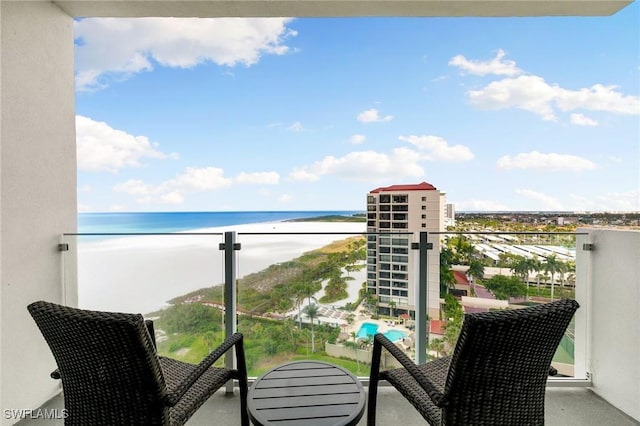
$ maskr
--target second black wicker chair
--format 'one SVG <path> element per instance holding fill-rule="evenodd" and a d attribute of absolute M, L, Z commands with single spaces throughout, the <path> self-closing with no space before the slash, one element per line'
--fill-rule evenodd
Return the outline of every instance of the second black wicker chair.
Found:
<path fill-rule="evenodd" d="M 249 425 L 246 403 L 248 387 L 242 334 L 236 333 L 227 339 L 197 366 L 157 355 L 152 323 L 138 314 L 91 311 L 40 301 L 29 304 L 28 309 L 49 345 L 58 366 L 52 377 L 62 379 L 64 401 L 67 417 L 64 424 L 107 425 L 180 425 L 186 422 L 208 398 L 230 380 L 238 380 L 241 402 L 241 425 Z M 212 366 L 221 356 L 235 347 L 237 369 L 230 369 Z"/>
<path fill-rule="evenodd" d="M 386 380 L 398 390 L 419 412 L 430 425 L 544 425 L 544 403 L 546 382 L 553 356 L 575 312 L 579 306 L 576 301 L 564 299 L 540 305 L 519 309 L 470 314 L 466 315 L 452 356 L 417 365 L 396 346 L 381 334 L 375 335 L 369 388 L 368 411 L 368 425 L 375 425 L 377 387 L 379 380 Z M 400 362 L 403 368 L 380 371 L 381 352 L 383 347 Z"/>

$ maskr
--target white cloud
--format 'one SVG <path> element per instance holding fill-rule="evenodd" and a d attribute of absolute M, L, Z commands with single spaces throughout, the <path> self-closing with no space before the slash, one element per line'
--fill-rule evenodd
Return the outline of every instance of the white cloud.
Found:
<path fill-rule="evenodd" d="M 367 123 L 372 122 L 387 122 L 393 119 L 393 115 L 387 115 L 381 118 L 379 111 L 373 107 L 372 109 L 366 110 L 360 113 L 357 117 L 358 121 Z"/>
<path fill-rule="evenodd" d="M 292 201 L 293 199 L 293 197 L 291 195 L 287 194 L 282 194 L 278 199 L 279 202 L 284 203 L 288 203 Z"/>
<path fill-rule="evenodd" d="M 151 204 L 155 203 L 166 204 L 181 204 L 185 201 L 187 194 L 197 192 L 213 191 L 228 188 L 234 184 L 273 185 L 278 184 L 280 180 L 279 174 L 275 172 L 260 172 L 250 173 L 242 172 L 234 178 L 225 177 L 224 169 L 213 167 L 188 167 L 174 178 L 155 185 L 149 184 L 137 179 L 132 179 L 114 186 L 113 191 L 137 196 L 136 202 L 143 204 Z"/>
<path fill-rule="evenodd" d="M 497 53 L 495 58 L 488 61 L 468 60 L 462 55 L 456 55 L 450 60 L 448 64 L 459 68 L 463 71 L 471 74 L 483 76 L 489 74 L 512 76 L 520 74 L 522 71 L 516 65 L 515 61 L 507 60 L 502 60 L 506 54 L 501 48 Z"/>
<path fill-rule="evenodd" d="M 206 167 L 202 168 L 194 167 L 187 167 L 184 172 L 175 178 L 164 183 L 159 187 L 160 191 L 171 189 L 175 189 L 191 191 L 206 191 L 215 190 L 227 187 L 232 184 L 232 179 L 224 177 L 224 170 L 216 167 Z"/>
<path fill-rule="evenodd" d="M 314 182 L 320 179 L 319 175 L 311 172 L 305 168 L 296 168 L 288 175 L 293 181 L 306 182 Z"/>
<path fill-rule="evenodd" d="M 236 177 L 235 182 L 243 184 L 262 184 L 273 185 L 279 183 L 280 175 L 276 172 L 270 172 L 248 173 L 242 172 Z"/>
<path fill-rule="evenodd" d="M 366 136 L 361 134 L 355 134 L 351 136 L 349 141 L 353 144 L 361 144 L 365 142 L 366 140 Z"/>
<path fill-rule="evenodd" d="M 468 94 L 471 104 L 479 108 L 486 109 L 491 109 L 520 108 L 537 114 L 546 120 L 555 120 L 556 118 L 551 103 L 556 95 L 556 88 L 550 86 L 541 77 L 533 76 L 521 76 L 516 78 L 511 78 L 493 82 L 482 89 L 469 91 Z"/>
<path fill-rule="evenodd" d="M 169 193 L 161 195 L 160 200 L 161 203 L 166 204 L 182 204 L 184 201 L 184 197 L 181 193 L 177 191 L 174 191 Z"/>
<path fill-rule="evenodd" d="M 508 78 L 490 83 L 485 87 L 479 90 L 472 90 L 467 93 L 471 104 L 482 109 L 496 109 L 517 108 L 529 111 L 539 115 L 545 120 L 556 120 L 556 109 L 566 112 L 581 109 L 591 111 L 601 111 L 619 114 L 636 115 L 640 114 L 640 98 L 636 96 L 624 95 L 617 91 L 617 87 L 597 84 L 591 87 L 577 90 L 569 90 L 547 83 L 542 77 L 530 75 L 514 78 Z"/>
<path fill-rule="evenodd" d="M 178 157 L 177 153 L 167 154 L 157 150 L 157 144 L 153 144 L 144 136 L 134 136 L 120 130 L 114 129 L 104 122 L 99 122 L 83 116 L 76 115 L 76 134 L 78 170 L 90 172 L 106 171 L 114 173 L 123 168 L 130 167 L 140 167 L 144 165 L 140 162 L 144 158 L 165 159 Z"/>
<path fill-rule="evenodd" d="M 114 186 L 113 190 L 117 192 L 123 192 L 132 195 L 149 195 L 155 191 L 152 186 L 147 184 L 140 180 L 129 180 L 125 182 Z"/>
<path fill-rule="evenodd" d="M 574 124 L 581 126 L 598 126 L 599 124 L 597 121 L 585 116 L 585 115 L 577 113 L 573 113 L 572 115 L 571 113 L 571 123 Z"/>
<path fill-rule="evenodd" d="M 528 153 L 520 153 L 513 157 L 508 155 L 502 157 L 497 160 L 497 167 L 504 170 L 517 169 L 533 169 L 549 171 L 566 171 L 575 172 L 587 170 L 592 170 L 599 167 L 591 161 L 581 157 L 571 155 L 552 153 L 542 153 L 535 151 Z"/>
<path fill-rule="evenodd" d="M 602 194 L 591 194 L 587 197 L 574 194 L 571 194 L 570 197 L 574 205 L 573 210 L 598 211 L 614 211 L 635 212 L 640 211 L 640 188 L 623 192 L 613 192 Z"/>
<path fill-rule="evenodd" d="M 421 151 L 426 151 L 424 158 L 431 161 L 446 161 L 450 162 L 465 161 L 473 159 L 474 155 L 468 147 L 461 145 L 449 146 L 447 141 L 443 138 L 437 136 L 425 135 L 421 136 L 412 135 L 408 136 L 399 136 L 400 140 L 407 142 L 415 146 Z"/>
<path fill-rule="evenodd" d="M 324 175 L 333 175 L 344 179 L 358 181 L 373 181 L 420 177 L 424 175 L 424 169 L 418 164 L 422 157 L 418 152 L 405 148 L 398 148 L 393 150 L 390 155 L 373 151 L 364 151 L 352 152 L 342 157 L 329 156 L 308 166 L 296 169 L 290 175 L 293 180 L 317 180 Z"/>
<path fill-rule="evenodd" d="M 98 89 L 105 86 L 104 75 L 113 75 L 124 78 L 132 74 L 153 69 L 155 64 L 170 67 L 188 68 L 207 62 L 230 67 L 238 64 L 253 65 L 265 54 L 283 55 L 290 51 L 284 40 L 298 33 L 287 28 L 290 18 L 224 18 L 206 19 L 184 18 L 89 18 L 76 21 L 74 25 L 76 41 L 76 84 L 80 91 Z"/>
<path fill-rule="evenodd" d="M 287 127 L 287 130 L 295 132 L 300 132 L 305 130 L 305 129 L 301 122 L 298 121 Z"/>
<path fill-rule="evenodd" d="M 616 91 L 617 86 L 607 86 L 599 84 L 595 84 L 590 88 L 583 88 L 575 91 L 558 88 L 557 92 L 556 103 L 559 108 L 564 111 L 569 111 L 577 109 L 584 109 L 592 111 L 605 111 L 619 114 L 636 115 L 640 115 L 640 98 L 636 96 L 624 95 Z"/>
<path fill-rule="evenodd" d="M 556 198 L 546 194 L 529 189 L 516 189 L 516 193 L 523 196 L 536 202 L 536 209 L 543 210 L 564 210 L 562 203 Z"/>

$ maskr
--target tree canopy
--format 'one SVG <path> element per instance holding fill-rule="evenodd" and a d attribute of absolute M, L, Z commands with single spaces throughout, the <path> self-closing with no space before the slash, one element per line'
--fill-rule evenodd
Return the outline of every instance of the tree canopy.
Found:
<path fill-rule="evenodd" d="M 487 289 L 491 291 L 497 299 L 507 300 L 511 297 L 521 297 L 526 295 L 527 288 L 520 278 L 512 276 L 497 275 L 489 279 L 483 281 L 483 283 Z"/>

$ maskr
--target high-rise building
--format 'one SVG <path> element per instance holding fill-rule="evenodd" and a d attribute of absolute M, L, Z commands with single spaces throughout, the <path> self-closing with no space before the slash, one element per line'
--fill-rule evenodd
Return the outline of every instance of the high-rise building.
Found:
<path fill-rule="evenodd" d="M 455 205 L 450 203 L 446 203 L 445 206 L 445 227 L 451 226 L 455 226 L 456 223 L 455 218 Z"/>
<path fill-rule="evenodd" d="M 378 302 L 378 309 L 381 314 L 391 314 L 395 316 L 405 313 L 414 318 L 415 314 L 418 265 L 418 250 L 412 250 L 411 243 L 419 241 L 420 232 L 443 232 L 445 228 L 445 194 L 429 183 L 424 182 L 417 184 L 395 185 L 377 188 L 367 194 L 367 290 L 376 295 Z M 427 304 L 428 316 L 438 318 L 440 302 L 439 291 L 439 258 L 441 234 L 435 234 L 428 239 L 432 246 L 427 259 Z"/>

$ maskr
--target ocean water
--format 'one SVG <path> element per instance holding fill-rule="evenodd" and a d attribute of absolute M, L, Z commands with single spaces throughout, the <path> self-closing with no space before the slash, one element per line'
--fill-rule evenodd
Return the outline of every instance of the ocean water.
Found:
<path fill-rule="evenodd" d="M 78 233 L 84 234 L 105 233 L 169 233 L 233 225 L 284 221 L 294 219 L 310 218 L 322 216 L 337 215 L 350 216 L 365 212 L 357 211 L 243 211 L 239 212 L 160 212 L 122 213 L 79 213 L 78 218 Z"/>

